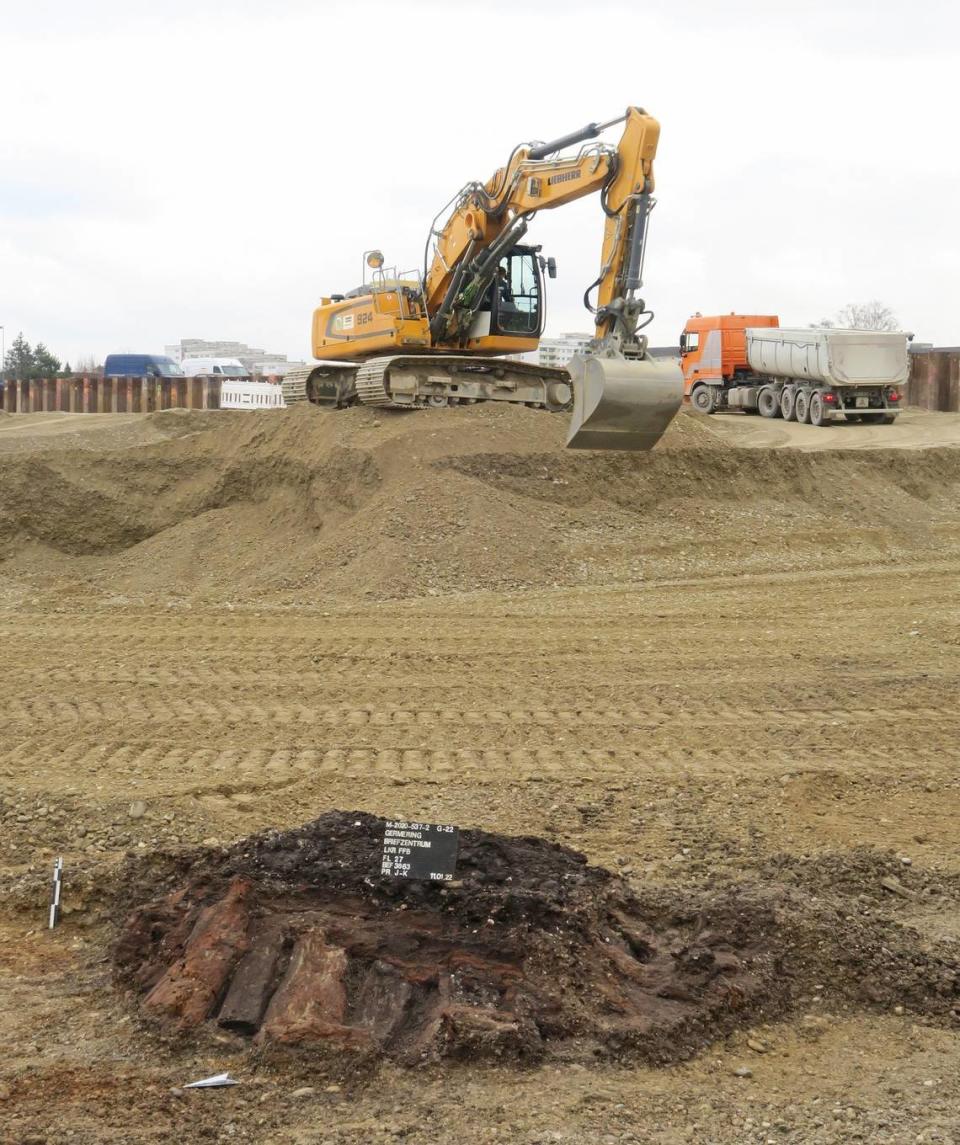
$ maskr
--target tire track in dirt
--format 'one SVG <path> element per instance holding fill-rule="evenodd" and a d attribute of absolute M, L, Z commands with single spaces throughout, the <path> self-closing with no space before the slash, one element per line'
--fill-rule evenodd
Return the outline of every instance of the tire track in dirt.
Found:
<path fill-rule="evenodd" d="M 883 666 L 835 676 L 830 685 L 829 706 L 810 698 L 810 688 L 801 682 L 739 677 L 735 682 L 718 677 L 710 681 L 711 708 L 702 711 L 693 697 L 676 698 L 675 680 L 665 673 L 647 673 L 633 685 L 595 677 L 577 687 L 565 681 L 532 684 L 528 676 L 522 695 L 535 709 L 584 714 L 583 724 L 591 722 L 590 712 L 622 712 L 631 720 L 656 724 L 669 720 L 713 722 L 748 719 L 779 720 L 784 727 L 820 720 L 848 722 L 877 712 L 885 720 L 910 722 L 954 718 L 955 708 L 942 706 L 943 696 L 952 689 L 952 677 L 932 672 L 891 679 Z M 17 677 L 31 689 L 18 696 L 8 690 L 3 719 L 10 723 L 23 721 L 22 734 L 45 722 L 42 711 L 50 712 L 50 722 L 56 723 L 54 708 L 68 716 L 71 726 L 80 722 L 79 709 L 82 704 L 93 722 L 109 722 L 111 712 L 122 711 L 127 719 L 139 711 L 156 712 L 166 724 L 184 696 L 194 711 L 205 705 L 225 710 L 288 708 L 302 724 L 340 723 L 339 712 L 362 711 L 382 722 L 391 711 L 408 710 L 411 693 L 431 686 L 432 677 L 409 675 L 404 683 L 367 680 L 364 688 L 316 674 L 299 675 L 292 695 L 289 680 L 265 674 L 252 679 L 248 673 L 212 670 L 208 673 L 156 674 L 151 671 L 137 674 L 135 679 L 117 679 L 113 670 Z M 511 673 L 503 671 L 492 686 L 483 689 L 487 712 L 512 711 L 518 690 L 510 687 Z M 303 698 L 323 695 L 329 705 L 316 708 Z M 749 707 L 735 702 L 748 689 L 753 701 Z M 908 707 L 901 706 L 907 688 L 917 702 Z M 220 700 L 189 699 L 222 694 L 233 698 Z"/>
<path fill-rule="evenodd" d="M 808 728 L 811 723 L 837 725 L 919 722 L 927 726 L 960 725 L 960 709 L 927 707 L 789 708 L 738 707 L 714 701 L 707 709 L 665 703 L 656 707 L 607 709 L 603 707 L 514 709 L 393 708 L 317 708 L 301 703 L 255 703 L 245 700 L 195 699 L 188 696 L 171 698 L 113 698 L 106 701 L 35 698 L 11 699 L 0 710 L 0 719 L 6 727 L 71 723 L 79 725 L 145 722 L 226 726 L 230 722 L 283 728 L 291 724 L 326 730 L 349 730 L 392 728 L 471 728 L 495 733 L 505 728 L 568 733 L 570 729 L 645 730 L 666 728 L 675 723 L 706 730 L 721 725 Z"/>
<path fill-rule="evenodd" d="M 643 580 L 629 586 L 602 584 L 586 593 L 582 588 L 501 595 L 491 608 L 491 598 L 469 592 L 457 601 L 458 622 L 451 626 L 447 609 L 420 600 L 400 602 L 381 613 L 326 613 L 307 608 L 292 617 L 288 611 L 228 613 L 173 609 L 161 616 L 153 612 L 98 610 L 88 614 L 71 612 L 68 620 L 51 612 L 9 615 L 0 620 L 0 640 L 49 647 L 49 638 L 90 651 L 99 647 L 114 654 L 128 647 L 139 651 L 146 642 L 153 653 L 181 654 L 188 633 L 194 649 L 250 658 L 250 633 L 257 633 L 257 658 L 298 659 L 312 655 L 355 657 L 416 655 L 417 646 L 434 654 L 462 653 L 487 658 L 500 654 L 499 649 L 538 647 L 579 650 L 584 638 L 617 629 L 628 637 L 633 626 L 654 629 L 681 616 L 689 618 L 688 598 L 673 597 L 672 589 L 695 589 L 706 598 L 713 597 L 730 617 L 752 613 L 747 589 L 776 591 L 781 585 L 813 590 L 817 585 L 842 583 L 858 613 L 898 612 L 912 599 L 923 601 L 955 587 L 958 561 L 915 560 L 906 567 L 910 574 L 895 597 L 876 595 L 872 581 L 890 579 L 890 564 L 877 562 L 768 572 Z M 555 597 L 565 610 L 562 628 L 552 631 L 543 625 L 544 615 L 558 619 L 549 602 Z M 806 617 L 783 615 L 776 622 L 788 628 L 802 626 Z M 490 624 L 498 628 L 497 651 L 489 647 Z M 616 617 L 597 614 L 597 604 L 614 609 Z M 651 616 L 652 598 L 661 597 L 660 609 Z M 426 619 L 436 622 L 426 634 L 423 625 Z M 863 593 L 856 593 L 857 581 L 863 581 Z M 384 636 L 384 624 L 389 623 L 390 639 Z"/>
<path fill-rule="evenodd" d="M 19 790 L 47 790 L 52 774 L 70 776 L 64 787 L 88 792 L 102 774 L 123 775 L 136 780 L 136 791 L 153 796 L 180 798 L 189 792 L 215 791 L 223 784 L 262 784 L 266 778 L 285 787 L 301 782 L 310 786 L 320 776 L 389 781 L 395 777 L 429 782 L 455 780 L 482 786 L 535 778 L 573 779 L 610 778 L 640 781 L 653 777 L 672 784 L 694 775 L 703 779 L 793 776 L 803 773 L 885 776 L 954 774 L 945 743 L 934 738 L 924 747 L 911 750 L 908 757 L 892 753 L 887 745 L 792 750 L 774 747 L 586 747 L 477 747 L 443 748 L 396 746 L 240 746 L 225 748 L 164 747 L 150 742 L 37 740 L 0 756 L 0 770 L 23 765 L 30 757 L 41 756 L 45 767 L 20 781 Z"/>
<path fill-rule="evenodd" d="M 165 707 L 181 702 L 179 698 L 229 696 L 229 704 L 302 707 L 318 713 L 337 709 L 370 711 L 408 710 L 411 695 L 441 679 L 442 672 L 427 674 L 413 662 L 400 671 L 404 683 L 382 674 L 366 675 L 309 672 L 290 665 L 287 671 L 249 670 L 214 661 L 203 671 L 188 665 L 181 669 L 93 664 L 88 668 L 61 667 L 18 669 L 6 686 L 8 715 L 24 705 L 91 702 L 109 711 L 111 705 Z M 897 712 L 906 720 L 915 715 L 931 719 L 937 711 L 950 715 L 954 709 L 931 702 L 953 691 L 953 677 L 942 668 L 893 677 L 886 662 L 864 663 L 832 673 L 828 697 L 811 702 L 806 682 L 776 677 L 771 655 L 756 653 L 750 659 L 751 669 L 730 680 L 723 672 L 713 673 L 710 684 L 711 711 L 738 714 L 746 707 L 734 701 L 748 691 L 753 701 L 748 710 L 806 721 L 809 713 L 835 719 L 850 711 Z M 643 673 L 627 680 L 598 671 L 574 685 L 569 679 L 531 679 L 528 664 L 503 664 L 494 679 L 482 681 L 487 711 L 515 709 L 517 679 L 523 683 L 522 697 L 536 709 L 583 712 L 598 709 L 649 713 L 650 718 L 681 716 L 697 709 L 697 701 L 686 694 L 677 697 L 676 677 L 664 663 L 644 662 Z M 908 707 L 900 704 L 908 687 L 915 702 Z M 310 696 L 324 697 L 326 705 L 310 704 Z M 466 661 L 458 667 L 463 675 L 473 667 Z"/>

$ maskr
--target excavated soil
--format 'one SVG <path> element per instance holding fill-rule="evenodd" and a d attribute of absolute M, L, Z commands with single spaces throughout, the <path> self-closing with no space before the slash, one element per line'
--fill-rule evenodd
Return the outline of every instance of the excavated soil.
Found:
<path fill-rule="evenodd" d="M 112 428 L 101 423 L 71 448 L 51 451 L 50 436 L 0 438 L 9 447 L 0 484 L 0 561 L 9 575 L 68 575 L 90 595 L 119 594 L 129 602 L 147 602 L 159 596 L 223 601 L 240 596 L 289 601 L 411 597 L 455 591 L 621 583 L 691 571 L 698 542 L 711 534 L 725 547 L 717 571 L 729 562 L 732 544 L 744 544 L 736 560 L 745 572 L 814 556 L 826 565 L 847 563 L 866 548 L 909 562 L 918 544 L 936 544 L 943 525 L 949 529 L 960 483 L 960 450 L 949 446 L 910 453 L 908 465 L 897 448 L 817 452 L 728 448 L 708 420 L 683 413 L 652 454 L 575 454 L 561 451 L 566 418 L 533 410 L 472 407 L 420 415 L 355 409 L 333 414 L 302 407 L 269 414 L 168 411 Z"/>
<path fill-rule="evenodd" d="M 587 863 L 584 855 L 541 839 L 467 831 L 461 836 L 456 884 L 386 878 L 378 874 L 385 823 L 367 813 L 334 811 L 294 831 L 268 833 L 242 840 L 222 853 L 196 852 L 179 855 L 168 893 L 133 910 L 113 950 L 119 980 L 139 996 L 141 1014 L 183 1034 L 208 1023 L 249 1035 L 255 1043 L 350 1056 L 388 1056 L 408 1065 L 446 1057 L 468 1060 L 646 1060 L 660 1065 L 688 1057 L 734 1030 L 779 1017 L 819 982 L 857 1003 L 899 1003 L 949 1022 L 960 1021 L 960 968 L 949 952 L 938 955 L 904 929 L 848 917 L 835 893 L 826 904 L 773 883 L 717 891 L 633 889 L 625 879 Z M 124 897 L 156 892 L 157 863 L 132 862 L 123 877 Z"/>
<path fill-rule="evenodd" d="M 392 417 L 367 411 L 0 418 L 0 1141 L 5 1145 L 220 1141 L 274 1145 L 730 1143 L 951 1142 L 960 1123 L 956 970 L 960 949 L 960 508 L 960 417 L 907 411 L 893 427 L 806 427 L 735 416 L 680 416 L 652 455 L 624 457 L 563 453 L 564 417 L 479 406 Z M 362 826 L 323 850 L 315 826 L 339 808 L 357 808 L 349 824 L 391 817 L 460 825 L 467 858 L 459 888 L 356 882 L 374 843 Z M 238 948 L 188 1030 L 180 1013 L 145 1003 L 178 964 L 211 966 L 188 949 L 224 900 L 247 904 L 246 944 L 276 926 L 276 962 L 263 955 L 260 994 Z M 268 1039 L 263 1020 L 298 968 L 329 987 L 337 1037 Z M 50 869 L 59 854 L 65 866 L 63 924 L 45 929 Z M 184 1083 L 229 1069 L 240 1086 L 184 1091 Z M 247 1016 L 221 1010 L 239 978 Z M 472 980 L 458 963 L 465 950 L 480 964 Z M 377 1028 L 365 998 L 396 1024 Z"/>

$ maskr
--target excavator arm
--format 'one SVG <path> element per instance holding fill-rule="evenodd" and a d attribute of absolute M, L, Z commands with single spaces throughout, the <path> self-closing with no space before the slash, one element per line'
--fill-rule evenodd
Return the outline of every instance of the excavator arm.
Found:
<path fill-rule="evenodd" d="M 567 445 L 577 448 L 651 449 L 680 405 L 683 381 L 677 367 L 654 364 L 648 357 L 646 338 L 639 333 L 652 317 L 638 293 L 641 286 L 648 217 L 654 202 L 653 164 L 659 136 L 659 123 L 639 108 L 629 107 L 623 117 L 601 124 L 595 123 L 553 142 L 515 149 L 508 163 L 485 184 L 468 184 L 455 199 L 451 213 L 441 229 L 430 228 L 435 245 L 432 261 L 425 273 L 425 300 L 433 346 L 461 346 L 493 280 L 502 257 L 521 240 L 534 214 L 598 192 L 605 217 L 599 276 L 584 297 L 595 318 L 595 337 L 586 356 L 574 359 L 570 367 L 574 391 L 574 417 Z M 625 124 L 618 146 L 587 142 L 619 122 Z M 577 143 L 585 144 L 576 155 L 564 157 L 556 153 Z M 597 288 L 596 307 L 589 305 L 589 293 Z"/>
<path fill-rule="evenodd" d="M 435 337 L 454 339 L 460 326 L 468 321 L 469 303 L 491 281 L 500 256 L 522 237 L 530 220 L 538 211 L 556 208 L 599 191 L 607 218 L 603 239 L 601 272 L 598 279 L 597 336 L 610 332 L 623 308 L 616 301 L 639 287 L 647 215 L 652 205 L 653 165 L 659 134 L 659 123 L 638 108 L 629 108 L 624 116 L 603 124 L 594 124 L 551 143 L 516 150 L 507 167 L 497 171 L 487 185 L 472 184 L 463 189 L 443 229 L 432 232 L 437 238 L 433 262 L 426 274 L 426 305 Z M 626 124 L 617 148 L 602 144 L 584 147 L 575 157 L 546 158 L 568 145 L 590 139 L 617 123 Z"/>

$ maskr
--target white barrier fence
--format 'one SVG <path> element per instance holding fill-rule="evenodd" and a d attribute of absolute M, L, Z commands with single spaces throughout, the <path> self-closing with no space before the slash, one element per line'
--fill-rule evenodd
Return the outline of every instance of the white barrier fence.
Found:
<path fill-rule="evenodd" d="M 220 409 L 260 409 L 285 408 L 281 387 L 275 384 L 260 382 L 222 380 L 220 391 Z"/>

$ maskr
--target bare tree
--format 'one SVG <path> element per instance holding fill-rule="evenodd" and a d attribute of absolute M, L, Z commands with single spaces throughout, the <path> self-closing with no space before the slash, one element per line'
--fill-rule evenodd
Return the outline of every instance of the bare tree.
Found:
<path fill-rule="evenodd" d="M 811 324 L 813 328 L 832 328 L 886 331 L 896 331 L 900 329 L 899 321 L 890 308 L 877 299 L 864 304 L 850 303 L 839 310 L 833 319 L 826 318 Z"/>
<path fill-rule="evenodd" d="M 75 373 L 87 376 L 99 375 L 102 370 L 102 364 L 98 362 L 96 358 L 91 355 L 78 357 Z"/>

